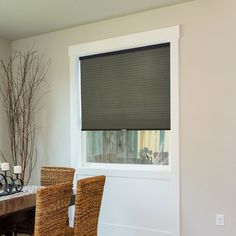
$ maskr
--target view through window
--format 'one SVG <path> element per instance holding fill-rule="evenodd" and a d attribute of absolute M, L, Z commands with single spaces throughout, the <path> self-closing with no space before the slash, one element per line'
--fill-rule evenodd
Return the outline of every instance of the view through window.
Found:
<path fill-rule="evenodd" d="M 98 163 L 138 164 L 163 165 L 169 165 L 169 142 L 168 131 L 160 130 L 152 130 L 128 131 L 86 131 L 86 158 L 87 162 Z"/>

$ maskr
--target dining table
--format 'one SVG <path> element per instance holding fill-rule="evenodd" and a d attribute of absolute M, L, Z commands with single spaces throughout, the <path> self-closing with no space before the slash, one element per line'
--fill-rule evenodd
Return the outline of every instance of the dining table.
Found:
<path fill-rule="evenodd" d="M 0 199 L 0 235 L 4 233 L 4 234 L 8 236 L 12 235 L 12 230 L 14 226 L 14 225 L 19 224 L 33 218 L 35 216 L 36 200 L 36 192 L 25 195 L 23 194 L 6 199 L 1 200 L 1 196 Z M 73 192 L 70 202 L 69 206 L 71 206 L 75 204 L 75 193 Z M 6 230 L 8 232 L 5 234 Z"/>

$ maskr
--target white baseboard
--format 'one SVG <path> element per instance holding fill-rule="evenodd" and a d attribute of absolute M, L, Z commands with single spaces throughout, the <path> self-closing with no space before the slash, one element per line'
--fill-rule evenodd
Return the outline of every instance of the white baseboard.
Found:
<path fill-rule="evenodd" d="M 173 233 L 168 231 L 164 231 L 155 229 L 145 228 L 141 227 L 124 225 L 116 224 L 101 222 L 99 225 L 99 236 L 173 236 Z"/>

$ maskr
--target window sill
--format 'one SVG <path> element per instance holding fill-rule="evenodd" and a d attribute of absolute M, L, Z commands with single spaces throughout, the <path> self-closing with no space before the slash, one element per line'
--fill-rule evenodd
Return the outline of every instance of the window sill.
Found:
<path fill-rule="evenodd" d="M 160 166 L 140 165 L 136 165 L 114 164 L 103 164 L 87 163 L 86 166 L 79 167 L 77 170 L 77 175 L 86 176 L 105 175 L 108 177 L 132 178 L 141 179 L 149 179 L 170 180 L 171 178 L 171 170 L 170 166 Z"/>

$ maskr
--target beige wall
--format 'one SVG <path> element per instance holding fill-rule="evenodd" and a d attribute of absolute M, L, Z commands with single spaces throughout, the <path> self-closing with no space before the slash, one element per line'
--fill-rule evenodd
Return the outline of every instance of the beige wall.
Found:
<path fill-rule="evenodd" d="M 181 226 L 182 236 L 236 236 L 236 189 L 235 185 L 236 173 L 236 91 L 236 33 L 235 28 L 236 16 L 235 12 L 236 6 L 236 0 L 197 0 L 191 2 L 128 16 L 105 21 L 57 32 L 20 40 L 13 42 L 13 48 L 28 48 L 33 45 L 48 58 L 52 60 L 51 68 L 48 75 L 50 87 L 50 92 L 44 100 L 45 106 L 40 110 L 39 117 L 41 126 L 39 140 L 39 164 L 70 165 L 69 118 L 69 66 L 68 49 L 69 45 L 154 29 L 181 24 L 180 53 L 180 132 L 181 154 Z M 225 227 L 220 227 L 215 226 L 215 213 L 225 213 Z M 34 181 L 39 180 L 35 174 Z"/>
<path fill-rule="evenodd" d="M 6 59 L 11 55 L 11 42 L 7 40 L 3 39 L 0 38 L 0 58 L 5 60 Z"/>
<path fill-rule="evenodd" d="M 7 126 L 5 114 L 4 110 L 2 106 L 2 98 L 0 95 L 0 149 L 4 154 L 6 158 L 9 158 L 9 142 L 7 134 Z M 11 42 L 7 40 L 3 39 L 0 39 L 0 59 L 7 60 L 11 54 Z M 1 158 L 0 156 L 0 160 L 2 160 Z"/>

